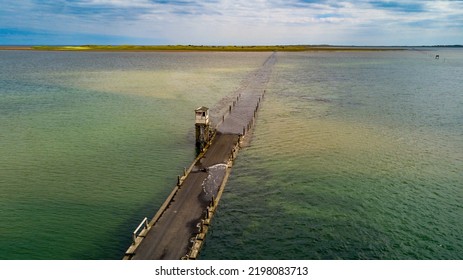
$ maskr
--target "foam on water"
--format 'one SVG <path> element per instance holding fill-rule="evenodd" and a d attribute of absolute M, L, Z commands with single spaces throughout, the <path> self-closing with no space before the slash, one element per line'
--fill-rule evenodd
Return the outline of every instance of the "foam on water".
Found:
<path fill-rule="evenodd" d="M 215 197 L 217 197 L 217 195 L 219 188 L 223 181 L 227 169 L 227 165 L 225 164 L 217 164 L 207 168 L 208 175 L 207 177 L 202 184 L 203 191 L 204 193 L 204 197 L 206 201 L 210 201 Z"/>

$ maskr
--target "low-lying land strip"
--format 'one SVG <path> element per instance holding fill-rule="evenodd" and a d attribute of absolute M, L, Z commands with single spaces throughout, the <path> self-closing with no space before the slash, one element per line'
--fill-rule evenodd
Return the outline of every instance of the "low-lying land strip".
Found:
<path fill-rule="evenodd" d="M 280 51 L 364 51 L 380 51 L 401 50 L 410 49 L 405 47 L 371 47 L 349 46 L 312 45 L 280 45 L 258 46 L 221 46 L 199 45 L 92 45 L 70 46 L 0 46 L 0 50 L 25 50 L 48 51 L 218 51 L 222 52 L 226 51 L 237 52 L 249 52 Z"/>

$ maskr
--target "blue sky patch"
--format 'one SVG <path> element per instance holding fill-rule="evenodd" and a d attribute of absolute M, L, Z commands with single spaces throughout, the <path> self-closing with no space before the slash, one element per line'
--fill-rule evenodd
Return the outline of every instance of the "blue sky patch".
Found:
<path fill-rule="evenodd" d="M 391 10 L 408 13 L 413 13 L 422 12 L 426 11 L 424 5 L 421 3 L 417 1 L 411 2 L 406 2 L 384 1 L 370 1 L 370 5 L 371 4 L 376 8 L 382 9 Z"/>

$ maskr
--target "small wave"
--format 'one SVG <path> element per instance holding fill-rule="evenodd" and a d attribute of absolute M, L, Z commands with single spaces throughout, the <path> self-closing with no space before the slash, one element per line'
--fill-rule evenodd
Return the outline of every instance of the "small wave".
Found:
<path fill-rule="evenodd" d="M 217 164 L 209 167 L 207 170 L 208 170 L 208 174 L 207 178 L 203 181 L 202 186 L 203 191 L 205 199 L 210 200 L 214 197 L 216 197 L 220 186 L 222 183 L 226 173 L 227 165 L 222 163 L 221 164 Z"/>

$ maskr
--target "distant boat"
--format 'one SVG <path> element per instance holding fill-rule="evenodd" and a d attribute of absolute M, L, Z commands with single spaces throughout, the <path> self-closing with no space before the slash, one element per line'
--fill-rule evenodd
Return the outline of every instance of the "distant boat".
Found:
<path fill-rule="evenodd" d="M 435 59 L 439 59 L 440 57 L 441 56 L 437 55 L 436 54 Z"/>

